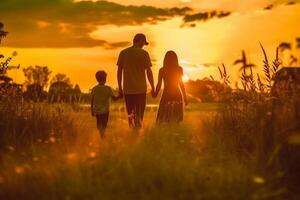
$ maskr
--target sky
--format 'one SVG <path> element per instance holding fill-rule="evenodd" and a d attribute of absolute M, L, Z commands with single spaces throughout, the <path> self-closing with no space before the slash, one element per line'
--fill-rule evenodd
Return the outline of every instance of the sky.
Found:
<path fill-rule="evenodd" d="M 238 79 L 238 67 L 232 63 L 241 56 L 241 51 L 245 50 L 250 62 L 255 63 L 259 72 L 262 67 L 262 55 L 259 45 L 259 41 L 263 44 L 270 58 L 274 57 L 276 48 L 281 42 L 289 42 L 294 44 L 297 37 L 300 37 L 300 1 L 278 0 L 142 0 L 77 1 L 69 0 L 0 0 L 0 22 L 5 23 L 5 30 L 10 33 L 1 43 L 0 52 L 6 56 L 11 55 L 16 50 L 19 55 L 13 59 L 12 65 L 19 64 L 23 67 L 38 65 L 49 67 L 53 75 L 57 73 L 64 73 L 69 76 L 73 84 L 79 84 L 84 91 L 88 91 L 95 83 L 94 74 L 99 70 L 105 70 L 108 74 L 108 84 L 113 87 L 117 87 L 116 74 L 117 69 L 116 63 L 119 52 L 130 45 L 135 34 L 140 32 L 145 33 L 150 44 L 145 48 L 150 54 L 153 64 L 153 69 L 155 77 L 162 64 L 165 53 L 169 50 L 173 50 L 177 53 L 186 76 L 193 80 L 211 76 L 219 78 L 217 67 L 224 63 L 227 67 L 233 83 Z M 8 73 L 15 81 L 20 83 L 24 81 L 22 70 L 13 70 Z"/>

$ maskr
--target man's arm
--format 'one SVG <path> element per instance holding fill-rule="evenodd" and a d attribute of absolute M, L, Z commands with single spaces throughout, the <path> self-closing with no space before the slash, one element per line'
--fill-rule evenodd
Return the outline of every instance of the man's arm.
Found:
<path fill-rule="evenodd" d="M 119 96 L 116 96 L 114 95 L 110 97 L 113 99 L 111 100 L 115 101 L 119 100 Z"/>
<path fill-rule="evenodd" d="M 119 97 L 122 98 L 123 96 L 122 80 L 123 73 L 123 69 L 122 65 L 118 65 L 117 75 L 118 83 L 119 93 Z"/>
<path fill-rule="evenodd" d="M 188 102 L 185 88 L 183 81 L 181 79 L 180 84 L 180 88 L 182 92 L 184 100 L 185 105 L 188 105 Z"/>
<path fill-rule="evenodd" d="M 155 92 L 153 97 L 156 97 L 158 94 L 161 88 L 162 84 L 162 71 L 160 70 L 159 72 L 157 85 L 156 88 Z"/>
<path fill-rule="evenodd" d="M 151 86 L 151 93 L 153 97 L 154 95 L 155 89 L 153 75 L 151 68 L 150 67 L 146 69 L 147 75 L 148 80 Z"/>
<path fill-rule="evenodd" d="M 116 101 L 120 98 L 118 94 L 118 96 L 114 95 L 114 93 L 111 87 L 110 89 L 109 87 L 110 91 L 110 96 L 113 101 Z"/>
<path fill-rule="evenodd" d="M 144 65 L 145 67 L 148 80 L 151 86 L 151 95 L 154 96 L 155 94 L 155 89 L 153 75 L 151 68 L 152 65 L 151 60 L 149 55 L 146 51 L 145 57 L 145 61 Z"/>
<path fill-rule="evenodd" d="M 121 52 L 118 57 L 117 66 L 118 66 L 117 73 L 118 84 L 119 92 L 119 97 L 121 98 L 123 97 L 123 93 L 122 80 L 123 74 L 124 58 L 124 54 Z"/>

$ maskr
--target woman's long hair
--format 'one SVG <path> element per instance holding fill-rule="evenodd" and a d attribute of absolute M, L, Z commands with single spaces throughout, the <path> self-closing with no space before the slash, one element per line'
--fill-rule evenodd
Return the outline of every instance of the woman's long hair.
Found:
<path fill-rule="evenodd" d="M 168 51 L 165 56 L 164 59 L 163 67 L 168 68 L 175 68 L 179 67 L 179 64 L 177 54 L 173 51 Z"/>

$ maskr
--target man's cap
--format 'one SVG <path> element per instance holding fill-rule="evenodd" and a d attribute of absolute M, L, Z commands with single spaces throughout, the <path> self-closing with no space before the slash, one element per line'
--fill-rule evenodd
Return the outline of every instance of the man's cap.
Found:
<path fill-rule="evenodd" d="M 136 34 L 133 40 L 134 43 L 136 43 L 140 41 L 144 41 L 146 46 L 147 45 L 150 43 L 148 43 L 145 35 L 141 33 L 137 33 L 139 34 Z"/>

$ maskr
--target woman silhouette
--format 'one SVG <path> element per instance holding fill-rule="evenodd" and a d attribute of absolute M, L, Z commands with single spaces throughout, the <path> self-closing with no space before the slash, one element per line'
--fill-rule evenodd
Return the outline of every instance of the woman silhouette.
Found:
<path fill-rule="evenodd" d="M 164 84 L 164 88 L 163 93 L 161 98 L 156 120 L 157 124 L 166 123 L 177 123 L 183 121 L 183 99 L 186 106 L 188 104 L 186 94 L 185 88 L 183 82 L 182 83 L 183 69 L 179 65 L 178 61 L 178 57 L 174 51 L 168 51 L 165 56 L 164 61 L 163 67 L 159 70 L 158 81 L 154 95 L 156 98 L 161 88 L 162 80 Z"/>

